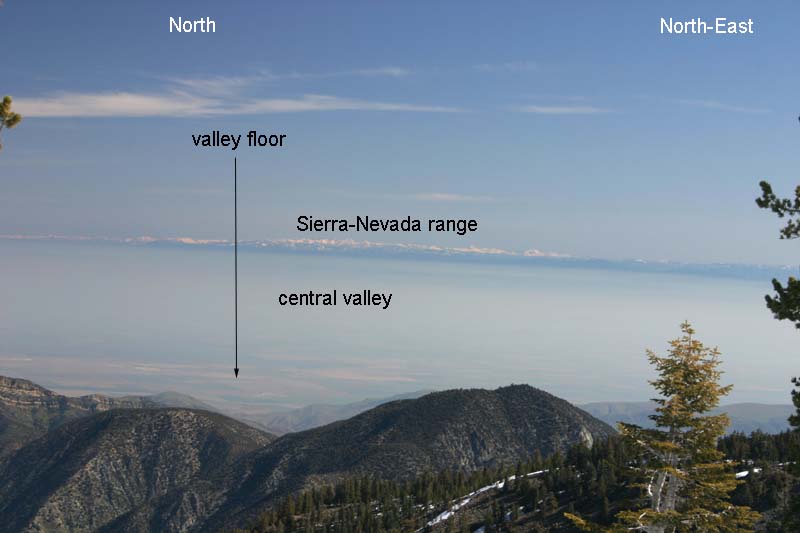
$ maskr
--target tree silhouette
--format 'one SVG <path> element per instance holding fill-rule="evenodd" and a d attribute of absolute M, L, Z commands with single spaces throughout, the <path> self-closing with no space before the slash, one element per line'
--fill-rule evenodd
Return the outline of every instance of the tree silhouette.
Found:
<path fill-rule="evenodd" d="M 777 197 L 769 182 L 761 181 L 759 185 L 762 191 L 762 196 L 756 199 L 756 204 L 763 209 L 768 209 L 775 213 L 780 218 L 788 217 L 786 224 L 780 231 L 780 239 L 795 239 L 800 237 L 800 185 L 795 190 L 795 195 L 794 199 Z M 785 286 L 776 279 L 772 280 L 773 287 L 776 292 L 774 296 L 766 296 L 767 307 L 772 311 L 777 320 L 788 320 L 794 323 L 796 327 L 800 329 L 800 280 L 792 276 L 789 277 Z"/>
<path fill-rule="evenodd" d="M 800 185 L 795 188 L 794 198 L 779 198 L 773 191 L 771 184 L 763 180 L 759 184 L 763 195 L 756 199 L 756 204 L 763 209 L 768 209 L 776 214 L 780 218 L 788 217 L 786 224 L 780 231 L 780 239 L 795 239 L 800 237 Z M 777 320 L 788 320 L 794 323 L 796 328 L 800 329 L 800 280 L 790 275 L 785 286 L 776 279 L 771 280 L 776 295 L 765 297 L 767 305 Z M 800 431 L 800 379 L 796 377 L 791 380 L 795 388 L 791 393 L 793 403 L 796 408 L 796 413 L 788 419 L 795 431 Z M 785 518 L 786 526 L 793 530 L 800 527 L 800 496 L 795 496 L 790 507 L 787 511 Z M 794 469 L 796 474 L 800 475 L 800 467 L 795 464 Z M 795 451 L 795 457 L 800 457 L 800 451 Z"/>

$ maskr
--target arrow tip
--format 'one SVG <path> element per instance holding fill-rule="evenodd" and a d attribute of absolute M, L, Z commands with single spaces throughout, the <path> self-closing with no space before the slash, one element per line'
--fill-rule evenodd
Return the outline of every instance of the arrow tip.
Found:
<path fill-rule="evenodd" d="M 234 368 L 235 377 L 238 378 L 239 370 L 238 366 L 237 368 Z"/>

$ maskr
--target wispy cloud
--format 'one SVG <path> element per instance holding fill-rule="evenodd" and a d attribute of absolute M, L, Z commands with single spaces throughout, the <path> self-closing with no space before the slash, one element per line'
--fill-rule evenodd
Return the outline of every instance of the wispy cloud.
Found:
<path fill-rule="evenodd" d="M 739 113 L 767 113 L 771 110 L 764 108 L 750 107 L 728 104 L 714 100 L 694 99 L 676 99 L 675 102 L 679 104 L 703 108 L 713 110 L 725 111 Z"/>
<path fill-rule="evenodd" d="M 411 69 L 395 66 L 384 66 L 382 67 L 344 70 L 317 73 L 301 72 L 294 72 L 276 73 L 269 70 L 261 70 L 252 74 L 232 76 L 192 77 L 171 77 L 159 78 L 176 88 L 195 92 L 206 95 L 230 95 L 245 89 L 287 80 L 302 80 L 331 78 L 352 76 L 369 77 L 380 77 L 399 78 L 408 76 L 412 73 Z"/>
<path fill-rule="evenodd" d="M 184 92 L 174 92 L 166 94 L 151 94 L 124 92 L 112 93 L 59 93 L 41 97 L 20 97 L 15 99 L 15 107 L 26 117 L 100 117 L 123 116 L 131 117 L 142 116 L 187 116 L 201 114 L 213 114 L 217 102 L 207 98 L 194 96 Z"/>
<path fill-rule="evenodd" d="M 399 111 L 422 112 L 458 112 L 462 109 L 446 106 L 439 106 L 369 101 L 322 95 L 306 95 L 298 99 L 262 99 L 241 105 L 238 109 L 239 113 L 251 114 L 314 111 L 358 110 L 369 111 Z"/>
<path fill-rule="evenodd" d="M 131 367 L 134 371 L 138 372 L 147 373 L 159 373 L 163 370 L 161 368 L 153 365 L 140 364 L 136 365 L 136 364 Z"/>
<path fill-rule="evenodd" d="M 474 65 L 472 69 L 482 72 L 527 72 L 539 70 L 538 64 L 532 61 L 510 61 L 512 62 L 494 63 L 485 63 Z"/>
<path fill-rule="evenodd" d="M 265 70 L 238 76 L 184 77 L 160 77 L 163 88 L 146 91 L 80 92 L 58 92 L 32 97 L 17 97 L 14 106 L 24 115 L 30 117 L 181 117 L 231 115 L 250 115 L 323 111 L 369 111 L 443 113 L 462 111 L 452 106 L 351 98 L 332 95 L 309 93 L 287 97 L 264 97 L 266 86 L 279 80 L 296 79 L 313 79 L 350 76 L 400 78 L 412 74 L 410 69 L 394 66 L 344 70 L 319 73 L 275 73 Z"/>
<path fill-rule="evenodd" d="M 162 93 L 140 93 L 124 92 L 102 93 L 61 93 L 40 97 L 27 98 L 23 97 L 15 99 L 15 108 L 26 117 L 181 117 L 225 115 L 249 115 L 321 111 L 392 111 L 450 113 L 462 110 L 447 106 L 424 105 L 401 102 L 390 102 L 345 98 L 334 96 L 309 94 L 294 98 L 241 98 L 231 102 L 226 99 L 196 95 L 180 91 L 171 91 Z"/>
<path fill-rule="evenodd" d="M 349 74 L 372 77 L 373 76 L 380 76 L 395 77 L 395 78 L 408 76 L 413 72 L 409 69 L 398 67 L 379 67 L 381 68 L 360 69 L 348 71 L 343 71 L 343 74 Z"/>
<path fill-rule="evenodd" d="M 493 202 L 498 201 L 494 198 L 489 196 L 478 196 L 436 192 L 431 192 L 427 193 L 421 193 L 414 195 L 415 199 L 423 201 L 434 202 L 470 203 L 474 203 Z"/>
<path fill-rule="evenodd" d="M 218 76 L 199 78 L 171 77 L 164 80 L 176 88 L 189 91 L 194 93 L 217 96 L 234 94 L 261 81 L 265 81 L 264 75 L 258 75 L 254 76 Z"/>
<path fill-rule="evenodd" d="M 586 102 L 591 99 L 586 96 L 582 95 L 556 94 L 555 93 L 530 93 L 523 95 L 527 98 L 538 100 L 574 102 Z"/>
<path fill-rule="evenodd" d="M 525 105 L 523 106 L 515 107 L 514 110 L 519 112 L 535 114 L 556 115 L 586 115 L 610 113 L 612 110 L 605 108 L 583 105 Z"/>

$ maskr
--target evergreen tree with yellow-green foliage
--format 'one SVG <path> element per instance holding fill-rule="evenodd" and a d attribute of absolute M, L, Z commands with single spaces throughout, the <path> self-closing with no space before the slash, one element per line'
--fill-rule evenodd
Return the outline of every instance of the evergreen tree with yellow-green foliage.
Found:
<path fill-rule="evenodd" d="M 22 118 L 20 114 L 11 111 L 12 99 L 10 96 L 5 96 L 0 105 L 0 133 L 4 129 L 10 129 L 15 127 L 21 122 Z M 2 148 L 2 143 L 0 143 L 0 151 Z"/>
<path fill-rule="evenodd" d="M 643 494 L 643 504 L 634 509 L 619 511 L 612 526 L 602 526 L 570 514 L 566 516 L 584 531 L 604 532 L 645 531 L 652 533 L 685 532 L 738 532 L 751 531 L 760 515 L 749 508 L 730 504 L 729 495 L 739 483 L 731 466 L 723 461 L 723 453 L 717 450 L 717 442 L 724 434 L 729 421 L 726 414 L 708 415 L 731 390 L 732 385 L 720 386 L 719 351 L 705 346 L 694 337 L 694 330 L 686 321 L 681 326 L 682 336 L 670 342 L 668 354 L 662 357 L 649 350 L 646 355 L 659 376 L 650 383 L 661 396 L 653 400 L 657 403 L 656 413 L 651 416 L 657 427 L 649 430 L 632 424 L 620 423 L 618 427 L 623 439 L 636 453 L 638 460 L 631 468 L 631 474 L 640 481 Z"/>

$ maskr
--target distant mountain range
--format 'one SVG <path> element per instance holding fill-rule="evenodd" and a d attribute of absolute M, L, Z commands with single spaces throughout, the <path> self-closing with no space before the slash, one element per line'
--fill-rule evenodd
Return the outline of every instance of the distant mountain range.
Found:
<path fill-rule="evenodd" d="M 285 412 L 276 412 L 239 414 L 235 410 L 227 413 L 235 418 L 252 424 L 271 433 L 278 435 L 310 429 L 351 417 L 385 403 L 397 400 L 418 398 L 433 391 L 421 390 L 382 399 L 369 399 L 341 405 L 315 404 Z M 779 433 L 789 429 L 788 418 L 796 409 L 790 404 L 735 403 L 718 407 L 713 413 L 726 412 L 732 421 L 727 433 L 738 432 L 748 434 L 754 431 L 769 433 Z M 648 418 L 653 413 L 654 403 L 646 402 L 596 402 L 576 405 L 614 428 L 619 421 L 640 425 L 644 427 L 653 427 L 653 422 Z"/>
<path fill-rule="evenodd" d="M 357 402 L 339 405 L 331 404 L 314 404 L 289 411 L 257 413 L 257 411 L 241 412 L 234 410 L 224 411 L 228 415 L 274 434 L 279 435 L 306 430 L 349 418 L 385 403 L 397 400 L 418 398 L 433 391 L 420 390 L 382 399 L 367 399 Z M 712 413 L 726 412 L 732 421 L 727 433 L 738 432 L 748 434 L 754 431 L 769 433 L 779 433 L 789 429 L 788 418 L 796 409 L 790 404 L 736 403 L 721 406 Z M 650 401 L 642 402 L 595 402 L 576 405 L 614 428 L 619 421 L 640 425 L 644 427 L 653 427 L 653 422 L 649 419 L 655 405 Z"/>
<path fill-rule="evenodd" d="M 546 252 L 533 248 L 525 250 L 513 250 L 494 247 L 462 246 L 451 247 L 413 243 L 372 241 L 366 240 L 321 238 L 317 239 L 273 239 L 242 241 L 238 244 L 242 250 L 299 254 L 319 254 L 358 257 L 389 257 L 397 259 L 433 260 L 457 262 L 481 262 L 503 264 L 536 265 L 566 268 L 589 268 L 635 272 L 665 273 L 747 279 L 767 280 L 772 277 L 783 277 L 788 273 L 798 271 L 797 265 L 768 265 L 721 263 L 691 263 L 663 260 L 624 259 L 618 260 L 572 256 L 555 252 Z M 18 235 L 0 234 L 0 241 L 50 241 L 84 243 L 100 243 L 155 247 L 171 247 L 225 249 L 233 246 L 232 241 L 217 239 L 200 239 L 187 237 L 162 238 L 147 236 L 120 238 L 54 235 Z"/>
<path fill-rule="evenodd" d="M 0 461 L 0 523 L 6 531 L 216 531 L 244 525 L 279 498 L 305 487 L 358 475 L 399 480 L 410 479 L 422 473 L 456 469 L 468 471 L 521 461 L 537 453 L 547 455 L 580 442 L 589 444 L 614 434 L 609 426 L 563 400 L 529 386 L 517 385 L 491 391 L 478 389 L 445 391 L 383 404 L 347 420 L 278 438 L 225 416 L 203 410 L 179 408 L 152 408 L 148 400 L 126 400 L 119 405 L 103 397 L 65 398 L 25 380 L 3 378 L 0 398 L 1 432 L 6 454 Z"/>
<path fill-rule="evenodd" d="M 748 434 L 754 431 L 761 431 L 767 433 L 779 433 L 789 429 L 788 418 L 796 409 L 789 404 L 736 403 L 718 407 L 713 413 L 727 413 L 731 420 L 731 424 L 728 429 L 728 434 L 735 431 Z M 655 404 L 651 402 L 598 402 L 579 405 L 579 407 L 614 427 L 619 422 L 635 424 L 645 427 L 654 427 L 653 421 L 649 417 L 654 411 Z"/>
<path fill-rule="evenodd" d="M 271 433 L 279 435 L 301 431 L 318 427 L 334 422 L 346 419 L 388 402 L 406 399 L 415 399 L 434 391 L 428 390 L 421 390 L 380 399 L 367 399 L 356 402 L 338 405 L 332 404 L 313 404 L 288 411 L 270 412 L 259 413 L 257 409 L 250 409 L 246 411 L 234 409 L 225 412 L 231 416 L 239 420 L 250 423 Z"/>

